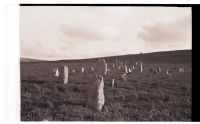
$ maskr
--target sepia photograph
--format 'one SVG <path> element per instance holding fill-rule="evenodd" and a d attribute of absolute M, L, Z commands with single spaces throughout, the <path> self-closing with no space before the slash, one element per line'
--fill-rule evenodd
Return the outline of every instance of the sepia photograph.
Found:
<path fill-rule="evenodd" d="M 39 5 L 21 4 L 19 8 L 20 74 L 20 121 L 98 121 L 133 122 L 137 121 L 141 122 L 154 121 L 152 122 L 163 121 L 169 122 L 183 121 L 190 122 L 192 118 L 192 23 L 192 11 L 191 7 L 183 6 L 148 6 L 122 5 L 82 5 Z"/>

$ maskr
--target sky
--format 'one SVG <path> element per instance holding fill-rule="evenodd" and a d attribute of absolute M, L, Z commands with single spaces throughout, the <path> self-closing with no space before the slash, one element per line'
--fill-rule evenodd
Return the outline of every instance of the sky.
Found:
<path fill-rule="evenodd" d="M 114 6 L 115 7 L 91 6 L 20 6 L 20 54 L 21 58 L 29 58 L 47 60 L 79 59 L 99 57 L 132 54 L 137 54 L 141 52 L 145 53 L 152 52 L 177 50 L 188 49 L 192 49 L 192 24 L 191 7 L 139 7 L 134 6 L 130 7 L 124 6 L 120 7 Z"/>

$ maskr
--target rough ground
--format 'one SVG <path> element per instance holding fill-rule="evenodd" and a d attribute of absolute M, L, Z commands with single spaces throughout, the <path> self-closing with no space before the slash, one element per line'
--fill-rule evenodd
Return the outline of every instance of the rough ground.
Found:
<path fill-rule="evenodd" d="M 63 62 L 35 62 L 21 63 L 21 121 L 40 121 L 44 120 L 53 121 L 191 121 L 191 103 L 192 99 L 191 94 L 192 81 L 191 76 L 191 63 L 179 61 L 173 62 L 164 61 L 160 62 L 159 61 L 151 62 L 143 62 L 144 72 L 134 71 L 131 75 L 129 73 L 127 83 L 119 79 L 115 80 L 115 87 L 112 89 L 111 83 L 111 79 L 109 75 L 105 77 L 104 93 L 105 95 L 105 104 L 102 112 L 96 112 L 85 106 L 84 97 L 84 93 L 86 90 L 86 86 L 90 81 L 89 76 L 90 72 L 87 72 L 81 75 L 79 71 L 75 75 L 70 72 L 69 77 L 69 83 L 66 85 L 63 84 L 63 74 L 58 78 L 54 77 L 53 68 L 58 67 L 61 74 L 62 66 L 67 65 L 71 68 L 79 69 L 80 71 L 81 66 L 86 66 L 86 72 L 90 64 L 94 65 L 96 63 L 90 63 L 82 61 L 84 62 L 71 63 Z M 172 76 L 164 76 L 160 74 L 149 73 L 149 69 L 153 67 L 157 67 L 158 64 L 163 69 L 171 68 Z M 182 67 L 186 70 L 183 74 L 178 72 L 178 67 Z M 109 61 L 108 65 L 110 68 L 111 64 Z"/>

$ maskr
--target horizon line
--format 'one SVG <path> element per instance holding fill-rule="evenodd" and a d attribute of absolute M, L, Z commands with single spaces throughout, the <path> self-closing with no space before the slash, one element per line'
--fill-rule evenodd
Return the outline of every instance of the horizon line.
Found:
<path fill-rule="evenodd" d="M 20 59 L 30 59 L 44 61 L 56 61 L 69 60 L 73 61 L 74 60 L 78 60 L 93 59 L 100 58 L 115 57 L 119 56 L 132 55 L 138 55 L 141 53 L 136 53 L 138 54 L 123 54 L 119 55 L 107 56 L 93 57 L 84 58 L 76 59 L 62 59 L 48 60 L 38 58 L 30 57 L 21 57 L 20 55 Z M 183 49 L 179 50 L 171 50 L 163 51 L 149 52 L 140 52 L 143 54 L 155 53 L 164 52 L 181 51 L 188 50 L 193 50 L 191 49 Z"/>

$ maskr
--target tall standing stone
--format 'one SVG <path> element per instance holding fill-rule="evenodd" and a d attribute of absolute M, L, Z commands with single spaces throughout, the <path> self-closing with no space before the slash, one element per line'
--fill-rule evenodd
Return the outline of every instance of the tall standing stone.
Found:
<path fill-rule="evenodd" d="M 128 69 L 126 63 L 125 66 L 125 73 L 128 73 Z"/>
<path fill-rule="evenodd" d="M 103 106 L 105 102 L 104 92 L 103 87 L 104 89 L 104 81 L 103 76 L 99 75 L 95 75 L 97 76 L 93 77 L 91 84 L 88 85 L 87 94 L 86 92 L 85 101 L 87 106 L 95 110 L 96 111 L 101 111 Z"/>
<path fill-rule="evenodd" d="M 64 84 L 67 84 L 68 82 L 68 75 L 69 71 L 68 66 L 64 66 Z"/>

